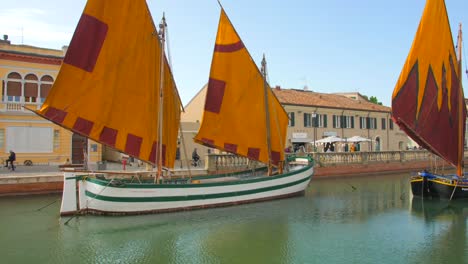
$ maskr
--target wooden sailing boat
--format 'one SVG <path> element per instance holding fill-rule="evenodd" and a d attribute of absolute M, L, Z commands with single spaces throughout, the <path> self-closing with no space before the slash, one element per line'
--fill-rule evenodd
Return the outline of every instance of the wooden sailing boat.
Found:
<path fill-rule="evenodd" d="M 414 196 L 433 197 L 451 199 L 468 198 L 468 181 L 464 176 L 463 166 L 466 108 L 461 80 L 461 48 L 462 34 L 460 25 L 458 40 L 458 60 L 456 54 L 445 4 L 444 0 L 427 0 L 424 12 L 410 52 L 393 93 L 392 100 L 392 110 L 393 120 L 414 140 L 421 146 L 430 151 L 455 167 L 457 171 L 456 175 L 444 175 L 425 170 L 411 180 L 412 191 Z"/>
<path fill-rule="evenodd" d="M 74 35 L 55 84 L 38 114 L 68 129 L 154 165 L 158 168 L 158 177 L 162 176 L 162 169 L 173 168 L 174 164 L 181 108 L 181 104 L 170 68 L 164 54 L 164 38 L 165 20 L 160 25 L 160 32 L 156 30 L 145 0 L 121 1 L 118 6 L 112 0 L 89 0 Z M 312 159 L 308 157 L 298 158 L 286 166 L 286 173 L 265 177 L 265 170 L 177 179 L 140 179 L 136 182 L 124 179 L 117 180 L 101 174 L 65 172 L 61 214 L 89 213 L 112 214 L 130 214 L 153 213 L 222 206 L 287 197 L 303 193 L 313 173 Z M 278 167 L 284 160 L 284 148 L 287 122 L 284 111 L 262 77 L 223 11 L 222 10 L 219 26 L 204 120 L 198 141 L 215 147 L 222 143 L 225 150 L 249 157 Z M 252 90 L 249 109 L 265 113 L 265 109 L 274 110 L 267 119 L 271 124 L 270 140 L 259 141 L 254 132 L 261 132 L 267 138 L 266 125 L 236 127 L 232 124 L 242 124 L 248 111 L 240 109 L 248 104 L 230 101 L 238 93 L 246 93 L 239 88 Z M 219 120 L 230 120 L 231 124 L 220 123 L 216 126 L 209 125 L 209 112 L 218 112 L 225 116 Z M 257 100 L 258 92 L 265 87 L 264 93 L 268 95 L 268 99 Z M 237 117 L 224 110 L 233 106 L 239 109 Z M 228 67 L 238 60 L 242 67 Z M 227 141 L 220 141 L 222 133 L 228 136 Z M 267 102 L 268 107 L 260 107 Z"/>

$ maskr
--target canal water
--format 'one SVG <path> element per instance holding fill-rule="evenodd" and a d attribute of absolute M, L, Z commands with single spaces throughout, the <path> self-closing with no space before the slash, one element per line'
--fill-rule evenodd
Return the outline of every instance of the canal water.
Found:
<path fill-rule="evenodd" d="M 259 263 L 463 263 L 468 263 L 467 224 L 468 207 L 463 204 L 413 199 L 410 193 L 408 173 L 340 179 L 313 179 L 304 197 L 231 207 L 168 214 L 120 217 L 78 217 L 64 224 L 70 218 L 59 218 L 60 195 L 5 198 L 0 198 L 0 263 Z"/>

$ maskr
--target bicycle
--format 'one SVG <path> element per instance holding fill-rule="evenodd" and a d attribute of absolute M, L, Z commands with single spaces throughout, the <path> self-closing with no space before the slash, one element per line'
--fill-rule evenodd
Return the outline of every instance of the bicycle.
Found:
<path fill-rule="evenodd" d="M 201 159 L 197 159 L 199 160 L 192 160 L 192 162 L 191 163 L 193 167 L 197 167 L 201 166 Z"/>
<path fill-rule="evenodd" d="M 8 166 L 5 167 L 7 167 L 9 171 L 15 171 L 16 167 L 14 164 L 15 161 L 11 161 L 13 162 L 8 162 Z"/>

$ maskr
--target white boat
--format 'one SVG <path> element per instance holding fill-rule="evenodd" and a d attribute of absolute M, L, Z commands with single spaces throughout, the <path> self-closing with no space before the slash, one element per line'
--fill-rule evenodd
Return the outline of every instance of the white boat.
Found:
<path fill-rule="evenodd" d="M 156 30 L 145 0 L 122 1 L 118 6 L 111 0 L 89 0 L 79 22 L 55 84 L 43 105 L 36 113 L 74 132 L 111 147 L 157 167 L 152 178 L 135 180 L 115 179 L 103 173 L 75 172 L 65 172 L 61 214 L 93 213 L 113 215 L 155 213 L 231 205 L 283 198 L 303 194 L 313 174 L 313 161 L 311 157 L 286 157 L 284 151 L 288 118 L 286 113 L 265 80 L 266 66 L 264 61 L 261 74 L 224 11 L 221 12 L 211 70 L 203 121 L 199 132 L 195 139 L 199 143 L 266 164 L 266 168 L 226 174 L 176 178 L 169 176 L 174 164 L 182 107 L 164 49 L 166 23 L 164 19 Z"/>

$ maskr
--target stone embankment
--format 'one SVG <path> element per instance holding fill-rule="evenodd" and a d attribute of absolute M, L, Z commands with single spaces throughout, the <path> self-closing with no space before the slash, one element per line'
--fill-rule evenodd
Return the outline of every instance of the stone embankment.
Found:
<path fill-rule="evenodd" d="M 429 169 L 433 166 L 434 158 L 428 151 L 391 151 L 369 152 L 307 153 L 315 159 L 315 173 L 314 178 L 339 177 L 344 177 L 366 175 L 374 175 L 394 173 L 414 172 L 424 169 Z M 55 193 L 61 193 L 63 186 L 63 175 L 58 165 L 40 166 L 19 166 L 14 173 L 3 167 L 0 170 L 0 196 L 28 194 Z M 210 154 L 205 159 L 202 166 L 190 169 L 191 175 L 202 174 L 209 172 L 214 172 L 241 170 L 260 166 L 256 163 L 241 157 L 229 154 Z M 148 174 L 147 168 L 127 165 L 124 172 L 121 163 L 106 163 L 105 172 L 116 177 L 130 177 L 136 174 Z M 174 175 L 188 175 L 188 170 L 180 164 L 180 168 L 174 169 Z M 439 159 L 437 166 L 450 167 Z M 91 170 L 103 169 L 96 164 Z M 464 153 L 466 158 L 468 153 Z"/>

